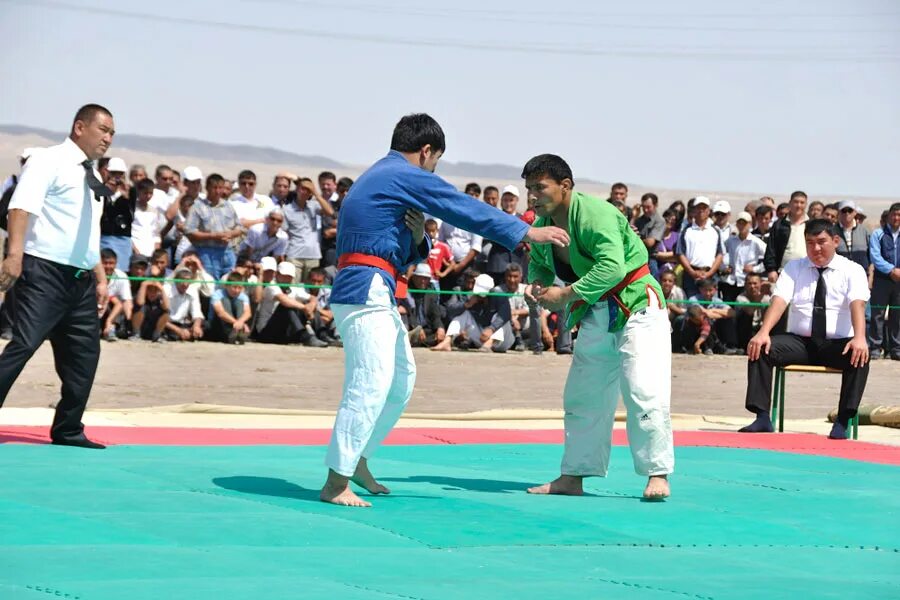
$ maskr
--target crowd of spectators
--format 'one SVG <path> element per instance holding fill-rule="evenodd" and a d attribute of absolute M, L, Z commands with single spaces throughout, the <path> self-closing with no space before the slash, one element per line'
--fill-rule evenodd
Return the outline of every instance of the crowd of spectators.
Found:
<path fill-rule="evenodd" d="M 260 193 L 256 174 L 244 169 L 233 179 L 214 173 L 205 177 L 197 167 L 187 166 L 180 172 L 166 165 L 157 166 L 151 179 L 142 164 L 128 167 L 121 158 L 101 159 L 98 169 L 114 196 L 106 199 L 101 224 L 102 264 L 111 280 L 109 302 L 101 320 L 103 340 L 148 340 L 152 342 L 204 340 L 238 344 L 248 341 L 321 347 L 341 344 L 329 305 L 329 286 L 337 270 L 336 237 L 341 204 L 354 181 L 325 170 L 315 180 L 290 173 L 276 174 L 266 193 Z M 672 323 L 672 351 L 696 354 L 740 354 L 759 327 L 772 287 L 787 261 L 806 256 L 803 229 L 808 218 L 829 218 L 840 241 L 839 253 L 862 265 L 869 274 L 873 297 L 867 316 L 871 356 L 900 359 L 900 310 L 884 310 L 886 305 L 900 305 L 900 203 L 892 204 L 874 224 L 852 199 L 826 205 L 797 190 L 784 204 L 765 196 L 734 211 L 729 201 L 696 196 L 685 203 L 678 199 L 662 211 L 655 193 L 644 194 L 637 203 L 629 204 L 627 185 L 615 183 L 607 200 L 620 210 L 648 249 L 650 271 L 661 281 Z M 397 304 L 413 345 L 437 350 L 522 351 L 572 353 L 573 333 L 564 327 L 565 315 L 526 305 L 523 296 L 530 248 L 524 242 L 512 250 L 430 217 L 424 226 L 433 243 L 429 258 L 409 271 L 411 293 Z M 531 205 L 519 215 L 520 191 L 515 185 L 482 187 L 470 182 L 464 192 L 531 224 L 536 217 Z M 0 332 L 9 336 L 8 313 L 0 308 Z M 17 181 L 13 175 L 2 184 L 8 197 Z"/>

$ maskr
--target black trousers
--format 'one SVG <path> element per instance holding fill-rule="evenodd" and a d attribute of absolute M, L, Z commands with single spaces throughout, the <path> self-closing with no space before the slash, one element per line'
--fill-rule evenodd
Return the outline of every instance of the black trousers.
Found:
<path fill-rule="evenodd" d="M 55 369 L 62 383 L 61 393 L 51 430 L 51 438 L 55 440 L 80 439 L 83 435 L 84 426 L 81 421 L 92 388 L 100 353 L 100 331 L 96 295 L 96 282 L 92 271 L 79 271 L 72 267 L 25 255 L 23 259 L 23 270 L 14 287 L 12 311 L 12 338 L 0 356 L 0 407 L 8 396 L 11 388 L 27 362 L 46 339 L 50 340 L 54 356 Z"/>
<path fill-rule="evenodd" d="M 768 354 L 763 353 L 757 361 L 748 361 L 748 383 L 746 397 L 746 409 L 754 413 L 769 412 L 772 392 L 773 367 L 794 364 L 824 366 L 843 370 L 842 382 L 838 407 L 838 419 L 845 422 L 856 415 L 866 385 L 869 369 L 869 362 L 861 367 L 854 367 L 850 365 L 851 352 L 841 355 L 850 338 L 830 339 L 818 343 L 811 338 L 790 334 L 771 335 L 771 346 Z"/>
<path fill-rule="evenodd" d="M 262 343 L 270 343 L 279 344 L 298 343 L 307 332 L 305 327 L 306 321 L 305 315 L 297 309 L 287 308 L 279 304 L 275 309 L 265 327 L 257 332 L 256 340 Z"/>
<path fill-rule="evenodd" d="M 900 310 L 891 309 L 889 313 L 887 331 L 885 332 L 885 308 L 872 308 L 870 321 L 868 329 L 868 340 L 870 351 L 877 351 L 885 348 L 887 354 L 893 357 L 900 357 Z M 886 277 L 876 276 L 873 283 L 870 302 L 874 306 L 900 305 L 900 282 L 895 282 Z M 883 339 L 886 332 L 887 340 Z"/>

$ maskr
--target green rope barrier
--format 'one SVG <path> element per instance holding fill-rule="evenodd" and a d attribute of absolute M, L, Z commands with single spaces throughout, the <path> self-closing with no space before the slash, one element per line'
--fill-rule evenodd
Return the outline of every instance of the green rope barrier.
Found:
<path fill-rule="evenodd" d="M 122 277 L 111 275 L 108 280 L 149 281 L 196 284 L 231 285 L 239 285 L 245 287 L 269 287 L 286 285 L 276 282 L 255 282 L 216 280 L 201 280 L 155 277 L 138 277 L 130 276 Z M 715 304 L 723 304 L 734 307 L 768 307 L 770 303 L 741 302 L 717 300 L 710 301 L 690 300 L 667 300 L 667 303 L 678 304 L 698 304 L 702 305 Z M 475 295 L 474 291 L 464 291 L 424 289 L 418 289 L 408 288 L 409 293 L 420 295 L 459 295 L 466 296 Z M 524 294 L 503 292 L 488 292 L 477 294 L 486 297 L 523 297 Z M 331 289 L 332 285 L 317 285 L 302 283 L 293 283 L 294 286 L 302 286 L 308 289 Z M 888 305 L 870 305 L 876 309 L 887 308 L 893 310 L 900 310 L 900 306 Z"/>

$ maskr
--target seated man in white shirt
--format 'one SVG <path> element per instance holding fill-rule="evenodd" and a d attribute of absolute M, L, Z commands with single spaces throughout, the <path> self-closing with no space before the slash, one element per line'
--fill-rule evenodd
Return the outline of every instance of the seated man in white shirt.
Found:
<path fill-rule="evenodd" d="M 117 340 L 120 333 L 124 335 L 132 318 L 132 311 L 133 307 L 131 290 L 126 273 L 116 268 L 118 260 L 117 254 L 111 248 L 105 248 L 100 251 L 101 262 L 108 279 L 108 295 L 107 306 L 101 318 L 101 334 L 103 339 L 111 342 Z"/>
<path fill-rule="evenodd" d="M 743 432 L 773 432 L 770 414 L 773 367 L 794 364 L 824 366 L 843 370 L 837 417 L 829 435 L 833 439 L 846 439 L 848 422 L 856 413 L 865 388 L 869 369 L 869 352 L 865 332 L 865 307 L 870 295 L 865 270 L 858 264 L 835 253 L 840 241 L 827 219 L 814 219 L 807 222 L 805 228 L 806 258 L 790 260 L 785 266 L 776 282 L 771 305 L 766 312 L 759 331 L 748 344 L 748 384 L 746 396 L 746 408 L 757 415 L 755 422 L 739 430 Z M 789 306 L 788 333 L 770 336 L 770 332 Z"/>
<path fill-rule="evenodd" d="M 168 339 L 175 341 L 193 341 L 201 339 L 204 333 L 203 326 L 203 315 L 198 293 L 195 289 L 191 289 L 192 272 L 186 269 L 182 269 L 174 272 L 175 283 L 167 283 L 165 287 L 169 302 L 169 318 L 165 326 L 165 332 Z"/>
<path fill-rule="evenodd" d="M 165 224 L 165 218 L 156 207 L 150 204 L 154 188 L 153 183 L 149 180 L 142 180 L 136 185 L 137 195 L 136 205 L 131 226 L 131 235 L 134 254 L 148 256 L 161 247 L 161 238 L 160 233 Z"/>
<path fill-rule="evenodd" d="M 323 347 L 329 344 L 313 336 L 306 326 L 314 315 L 315 303 L 310 303 L 311 295 L 301 286 L 292 286 L 296 273 L 296 267 L 292 263 L 285 261 L 278 265 L 276 280 L 280 285 L 266 287 L 260 304 L 255 327 L 255 338 L 258 342 L 280 344 L 299 343 L 313 347 Z"/>
<path fill-rule="evenodd" d="M 282 209 L 277 207 L 270 210 L 264 222 L 253 225 L 248 230 L 247 234 L 240 247 L 239 254 L 247 254 L 253 262 L 259 264 L 262 258 L 267 256 L 272 257 L 279 262 L 284 260 L 288 242 L 288 233 L 282 229 L 284 221 Z"/>

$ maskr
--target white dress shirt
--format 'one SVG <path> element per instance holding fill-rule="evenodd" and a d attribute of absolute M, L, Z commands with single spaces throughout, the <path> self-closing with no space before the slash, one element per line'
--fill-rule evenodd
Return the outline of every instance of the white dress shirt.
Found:
<path fill-rule="evenodd" d="M 470 250 L 475 250 L 476 254 L 482 252 L 483 237 L 478 235 L 464 230 L 445 222 L 440 225 L 439 234 L 439 239 L 449 245 L 455 261 L 460 261 L 467 256 Z"/>
<path fill-rule="evenodd" d="M 158 188 L 154 189 L 153 194 L 148 204 L 164 214 L 172 204 L 180 195 L 179 191 L 175 186 L 171 186 L 168 192 L 162 190 Z"/>
<path fill-rule="evenodd" d="M 285 255 L 287 250 L 288 240 L 288 233 L 279 228 L 274 237 L 270 237 L 267 230 L 268 226 L 266 222 L 262 222 L 254 225 L 248 228 L 246 236 L 241 246 L 241 252 L 249 251 L 249 257 L 255 262 L 259 262 L 263 256 L 271 256 L 276 257 Z"/>
<path fill-rule="evenodd" d="M 176 284 L 169 282 L 164 285 L 165 291 L 169 299 L 170 307 L 169 309 L 170 321 L 178 325 L 190 323 L 197 319 L 203 319 L 203 315 L 198 293 L 195 289 L 188 288 L 183 294 L 178 291 Z"/>
<path fill-rule="evenodd" d="M 286 286 L 266 286 L 263 292 L 263 296 L 258 308 L 256 327 L 256 331 L 262 331 L 267 325 L 279 304 L 278 297 L 282 295 L 299 302 L 306 302 L 310 299 L 310 295 L 306 289 L 302 286 Z M 286 293 L 284 288 L 289 288 Z"/>
<path fill-rule="evenodd" d="M 745 280 L 747 274 L 744 270 L 746 265 L 753 265 L 753 273 L 762 273 L 764 269 L 763 261 L 767 245 L 759 238 L 750 233 L 746 239 L 741 240 L 739 235 L 730 237 L 725 243 L 726 252 L 723 261 L 727 259 L 732 271 L 724 277 L 725 282 L 732 285 L 744 286 Z"/>
<path fill-rule="evenodd" d="M 850 303 L 856 300 L 868 301 L 870 297 L 866 272 L 860 265 L 842 256 L 835 254 L 823 273 L 827 291 L 825 302 L 826 306 L 826 339 L 853 337 L 854 333 L 851 320 Z M 790 303 L 788 326 L 788 331 L 797 335 L 811 337 L 813 307 L 819 272 L 807 256 L 787 263 L 777 281 L 773 293 Z"/>
<path fill-rule="evenodd" d="M 254 194 L 254 199 L 248 199 L 239 194 L 229 200 L 238 216 L 239 220 L 251 220 L 264 219 L 275 206 L 271 198 L 260 194 Z"/>
<path fill-rule="evenodd" d="M 26 164 L 8 209 L 21 209 L 29 214 L 23 251 L 29 255 L 57 263 L 84 269 L 93 269 L 99 261 L 100 223 L 104 203 L 96 200 L 86 181 L 85 168 L 81 163 L 87 159 L 87 155 L 68 137 L 63 143 L 34 154 Z M 99 173 L 94 169 L 95 176 L 100 179 Z"/>
<path fill-rule="evenodd" d="M 114 269 L 113 278 L 110 279 L 108 283 L 108 293 L 109 297 L 115 297 L 124 302 L 133 300 L 130 283 L 125 272 L 118 269 Z"/>

